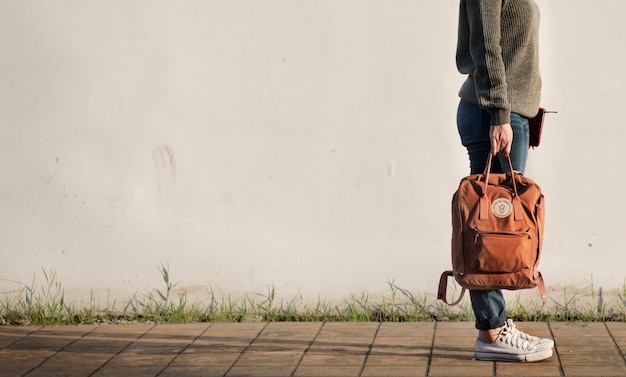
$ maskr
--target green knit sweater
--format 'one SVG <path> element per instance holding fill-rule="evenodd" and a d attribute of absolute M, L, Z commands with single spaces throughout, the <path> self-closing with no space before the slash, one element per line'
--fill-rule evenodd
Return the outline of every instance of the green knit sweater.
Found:
<path fill-rule="evenodd" d="M 510 112 L 517 113 L 527 118 L 532 118 L 537 114 L 540 101 L 541 80 L 539 71 L 538 50 L 539 9 L 533 0 L 460 0 L 458 40 L 456 59 L 459 72 L 469 75 L 459 91 L 461 99 L 473 103 L 490 112 L 492 125 L 510 123 Z"/>

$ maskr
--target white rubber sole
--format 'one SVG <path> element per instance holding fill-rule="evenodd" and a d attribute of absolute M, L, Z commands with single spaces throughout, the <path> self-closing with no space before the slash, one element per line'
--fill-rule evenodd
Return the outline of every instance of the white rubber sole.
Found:
<path fill-rule="evenodd" d="M 550 358 L 553 354 L 552 348 L 546 348 L 544 349 L 540 349 L 535 352 L 524 354 L 510 354 L 506 353 L 484 352 L 476 352 L 474 357 L 478 360 L 491 361 L 525 362 L 534 362 L 544 360 Z"/>

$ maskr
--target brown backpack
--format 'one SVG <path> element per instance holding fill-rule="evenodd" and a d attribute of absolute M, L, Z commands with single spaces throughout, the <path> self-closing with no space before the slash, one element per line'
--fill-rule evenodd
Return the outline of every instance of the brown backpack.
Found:
<path fill-rule="evenodd" d="M 446 297 L 448 276 L 453 276 L 463 289 L 458 299 L 449 305 L 454 305 L 460 302 L 466 289 L 477 290 L 505 289 L 514 290 L 538 287 L 542 300 L 546 301 L 545 287 L 542 276 L 538 270 L 542 247 L 545 210 L 544 197 L 539 186 L 532 180 L 518 172 L 514 172 L 509 157 L 510 174 L 490 174 L 490 169 L 492 157 L 490 156 L 484 173 L 471 175 L 462 179 L 452 201 L 452 271 L 446 271 L 441 275 L 437 298 L 448 304 Z"/>

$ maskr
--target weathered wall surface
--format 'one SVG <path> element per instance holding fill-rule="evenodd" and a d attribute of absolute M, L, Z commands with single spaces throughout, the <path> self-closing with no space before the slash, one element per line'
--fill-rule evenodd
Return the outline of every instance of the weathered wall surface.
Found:
<path fill-rule="evenodd" d="M 449 200 L 460 178 L 468 172 L 468 161 L 455 129 L 456 92 L 462 79 L 454 67 L 458 1 L 130 1 L 58 1 L 0 1 L 0 288 L 8 292 L 41 278 L 41 269 L 56 271 L 69 299 L 88 300 L 90 293 L 123 301 L 134 294 L 163 284 L 157 266 L 169 262 L 172 278 L 188 289 L 202 291 L 211 285 L 232 292 L 264 292 L 269 285 L 286 297 L 300 291 L 305 298 L 339 300 L 362 291 L 374 294 L 387 290 L 387 280 L 412 290 L 433 293 L 439 273 L 449 267 Z M 543 104 L 560 113 L 549 117 L 541 147 L 531 153 L 527 174 L 543 185 L 548 207 L 543 271 L 549 286 L 590 284 L 616 290 L 624 284 L 626 261 L 624 143 L 626 132 L 618 115 L 626 100 L 624 61 L 626 52 L 619 30 L 626 3 L 619 0 L 586 1 L 542 0 L 541 54 L 544 83 Z"/>

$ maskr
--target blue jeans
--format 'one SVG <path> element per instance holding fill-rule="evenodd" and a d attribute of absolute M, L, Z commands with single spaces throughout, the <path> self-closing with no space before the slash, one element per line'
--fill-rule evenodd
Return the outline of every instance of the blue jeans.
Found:
<path fill-rule="evenodd" d="M 490 114 L 476 105 L 461 100 L 457 113 L 457 125 L 462 144 L 467 148 L 470 162 L 470 174 L 482 173 L 485 169 L 486 164 L 491 148 L 491 144 L 489 136 L 490 124 Z M 470 296 L 476 320 L 476 329 L 485 330 L 497 328 L 503 326 L 506 320 L 505 301 L 501 290 L 470 290 Z M 525 170 L 529 146 L 529 133 L 528 120 L 518 114 L 512 113 L 510 122 L 513 132 L 513 141 L 510 155 L 513 169 L 523 173 Z M 508 161 L 499 154 L 492 162 L 491 171 L 495 173 L 509 172 Z"/>

